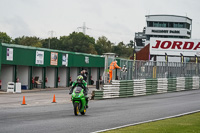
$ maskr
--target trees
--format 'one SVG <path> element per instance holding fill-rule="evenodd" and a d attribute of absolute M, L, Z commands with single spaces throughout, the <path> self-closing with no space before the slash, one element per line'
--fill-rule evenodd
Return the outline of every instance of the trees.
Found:
<path fill-rule="evenodd" d="M 0 42 L 5 43 L 11 43 L 12 40 L 10 36 L 9 36 L 4 32 L 0 32 Z"/>
<path fill-rule="evenodd" d="M 128 58 L 132 55 L 133 51 L 133 47 L 132 49 L 129 44 L 126 45 L 122 42 L 120 42 L 120 44 L 119 42 L 117 46 L 113 46 L 112 48 L 112 52 L 117 54 L 119 57 Z"/>
<path fill-rule="evenodd" d="M 47 48 L 54 49 L 63 50 L 61 46 L 60 47 L 61 42 L 60 41 L 57 37 L 52 37 L 54 38 L 50 38 L 41 40 L 42 46 L 43 48 Z"/>
<path fill-rule="evenodd" d="M 37 37 L 33 37 L 24 36 L 16 38 L 12 41 L 16 44 L 28 46 L 38 47 L 42 47 L 41 39 Z"/>
<path fill-rule="evenodd" d="M 78 52 L 94 54 L 102 55 L 103 53 L 107 53 L 111 52 L 116 53 L 119 57 L 123 57 L 127 58 L 131 56 L 133 52 L 134 43 L 131 39 L 130 43 L 126 44 L 125 44 L 122 42 L 121 42 L 116 45 L 115 45 L 104 36 L 99 37 L 95 44 L 95 42 L 94 38 L 84 34 L 81 32 L 73 32 L 68 36 L 62 36 L 58 39 L 57 37 L 42 39 L 39 38 L 34 36 L 32 37 L 24 36 L 16 38 L 13 41 L 7 34 L 3 32 L 0 32 L 0 40 L 1 40 L 6 43 L 13 43 L 21 45 L 37 47 L 49 48 L 49 40 L 50 42 L 50 48 L 53 49 L 61 50 L 66 51 Z"/>
<path fill-rule="evenodd" d="M 97 51 L 98 55 L 102 55 L 103 53 L 107 53 L 112 51 L 112 49 L 113 43 L 112 43 L 104 36 L 100 37 L 99 37 L 95 45 L 95 50 Z"/>
<path fill-rule="evenodd" d="M 130 48 L 134 48 L 135 44 L 134 44 L 133 40 L 131 40 L 129 41 L 131 42 L 126 45 Z"/>
<path fill-rule="evenodd" d="M 78 32 L 80 33 L 74 32 L 72 33 L 68 36 L 61 36 L 60 39 L 62 50 L 72 51 L 77 52 L 89 53 L 93 54 L 97 54 L 97 53 L 94 47 L 95 41 L 96 40 L 92 37 L 87 36 L 89 35 L 84 35 L 84 34 L 80 32 Z"/>

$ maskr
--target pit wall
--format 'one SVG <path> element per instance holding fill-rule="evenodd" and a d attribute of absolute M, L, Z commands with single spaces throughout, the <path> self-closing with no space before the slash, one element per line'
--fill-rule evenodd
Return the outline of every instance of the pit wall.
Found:
<path fill-rule="evenodd" d="M 101 99 L 112 98 L 125 97 L 136 96 L 147 95 L 163 93 L 181 91 L 188 90 L 192 90 L 199 89 L 200 83 L 200 78 L 198 77 L 178 77 L 176 78 L 165 78 L 151 79 L 147 79 L 127 80 L 122 81 L 118 80 L 113 80 L 112 84 L 103 86 L 102 90 L 100 90 L 94 91 L 94 99 Z"/>

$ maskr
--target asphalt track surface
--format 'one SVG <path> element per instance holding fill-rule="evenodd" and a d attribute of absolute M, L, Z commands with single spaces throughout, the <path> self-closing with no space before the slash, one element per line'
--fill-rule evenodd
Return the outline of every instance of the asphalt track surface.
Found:
<path fill-rule="evenodd" d="M 125 125 L 145 121 L 171 116 L 184 113 L 193 111 L 200 110 L 200 90 L 194 90 L 190 91 L 178 92 L 162 94 L 145 96 L 125 98 L 114 99 L 100 100 L 94 100 L 90 101 L 88 109 L 85 116 L 74 116 L 73 111 L 73 107 L 71 103 L 49 105 L 31 106 L 23 106 L 8 108 L 0 108 L 0 133 L 84 133 L 93 132 Z"/>

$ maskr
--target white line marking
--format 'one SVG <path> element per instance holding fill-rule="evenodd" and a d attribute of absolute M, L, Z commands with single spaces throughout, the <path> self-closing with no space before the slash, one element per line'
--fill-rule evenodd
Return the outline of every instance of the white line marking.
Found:
<path fill-rule="evenodd" d="M 146 123 L 157 121 L 166 119 L 178 117 L 191 114 L 195 113 L 200 112 L 200 110 L 195 110 L 197 111 L 193 111 L 180 114 L 172 116 L 160 118 L 151 120 L 144 121 L 136 123 L 129 124 L 117 127 L 106 129 L 93 132 L 90 133 L 98 133 L 107 131 L 121 128 L 132 126 Z"/>

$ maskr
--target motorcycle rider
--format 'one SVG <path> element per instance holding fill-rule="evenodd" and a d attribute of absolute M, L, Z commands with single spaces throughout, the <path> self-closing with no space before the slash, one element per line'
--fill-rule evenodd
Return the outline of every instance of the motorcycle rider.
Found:
<path fill-rule="evenodd" d="M 77 78 L 77 80 L 73 82 L 72 87 L 70 90 L 69 94 L 72 94 L 73 90 L 76 86 L 78 86 L 84 89 L 84 94 L 86 98 L 86 108 L 88 108 L 88 97 L 87 96 L 88 92 L 87 83 L 84 79 L 83 81 L 83 76 L 81 75 L 80 74 Z"/>

